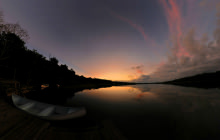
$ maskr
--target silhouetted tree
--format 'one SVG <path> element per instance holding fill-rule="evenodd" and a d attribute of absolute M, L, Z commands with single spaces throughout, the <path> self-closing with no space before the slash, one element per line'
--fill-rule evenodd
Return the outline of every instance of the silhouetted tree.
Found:
<path fill-rule="evenodd" d="M 73 69 L 69 69 L 67 65 L 65 64 L 58 65 L 59 62 L 57 58 L 53 57 L 48 60 L 42 55 L 37 52 L 37 50 L 30 50 L 25 47 L 25 41 L 29 39 L 29 37 L 27 33 L 18 23 L 14 24 L 3 24 L 3 16 L 1 11 L 0 13 L 0 77 L 10 78 L 10 79 L 14 78 L 20 82 L 30 85 L 39 85 L 45 83 L 49 83 L 51 88 L 52 87 L 56 88 L 56 84 L 68 85 L 75 84 L 97 84 L 101 85 L 106 84 L 110 84 L 112 81 L 98 79 L 88 78 L 82 76 L 78 76 Z M 7 69 L 3 69 L 2 67 L 7 67 Z"/>
<path fill-rule="evenodd" d="M 6 46 L 7 40 L 5 32 L 4 32 L 0 34 L 0 63 L 2 59 L 3 60 L 4 60 L 8 58 L 9 56 L 8 57 L 8 52 L 9 50 L 7 44 Z"/>
<path fill-rule="evenodd" d="M 70 69 L 70 72 L 73 77 L 77 76 L 76 75 L 75 71 L 72 69 Z"/>
<path fill-rule="evenodd" d="M 7 43 L 13 43 L 11 42 L 16 40 L 13 39 L 13 35 L 14 35 L 18 36 L 16 38 L 23 41 L 23 45 L 18 44 L 18 45 L 15 46 L 22 46 L 24 45 L 24 41 L 22 40 L 26 40 L 26 42 L 29 38 L 29 36 L 27 32 L 22 28 L 21 27 L 18 23 L 14 24 L 3 24 L 3 15 L 1 11 L 0 14 L 0 36 L 1 34 L 0 39 L 0 51 L 1 49 L 0 56 L 0 62 L 3 59 L 9 58 L 8 57 L 7 55 L 9 50 L 10 49 L 14 46 L 10 46 L 12 45 Z"/>
<path fill-rule="evenodd" d="M 57 58 L 53 57 L 49 59 L 51 60 L 50 61 L 52 65 L 58 65 L 58 61 L 59 62 Z"/>
<path fill-rule="evenodd" d="M 65 65 L 61 64 L 60 67 L 62 71 L 68 71 L 68 66 L 64 64 Z"/>
<path fill-rule="evenodd" d="M 3 13 L 4 12 L 0 11 L 0 27 L 2 25 L 4 21 L 3 18 Z"/>
<path fill-rule="evenodd" d="M 10 58 L 8 57 L 15 57 L 19 55 L 20 51 L 25 49 L 24 45 L 24 41 L 19 38 L 16 34 L 12 33 L 7 33 L 7 34 L 4 32 L 0 33 L 0 63 L 2 59 L 3 60 Z M 16 58 L 15 60 L 19 59 L 20 58 Z"/>
<path fill-rule="evenodd" d="M 13 33 L 20 37 L 21 40 L 27 41 L 29 39 L 29 35 L 28 35 L 27 31 L 24 30 L 18 23 L 14 24 L 10 24 L 8 23 L 6 24 L 2 24 L 0 27 L 0 33 L 5 32 L 6 34 L 11 33 Z"/>

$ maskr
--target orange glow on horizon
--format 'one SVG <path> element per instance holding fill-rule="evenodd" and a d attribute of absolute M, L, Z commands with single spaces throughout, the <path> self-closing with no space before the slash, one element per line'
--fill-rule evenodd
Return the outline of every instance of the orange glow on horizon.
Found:
<path fill-rule="evenodd" d="M 109 80 L 115 81 L 128 82 L 130 82 L 138 78 L 142 75 L 148 75 L 152 73 L 154 69 L 153 68 L 147 72 L 145 70 L 141 70 L 141 73 L 140 70 L 135 70 L 131 68 L 129 69 L 130 68 L 125 69 L 120 67 L 115 66 L 115 67 L 111 69 L 106 68 L 106 67 L 99 71 L 92 71 L 91 74 L 93 75 L 86 75 L 86 77 L 90 77 Z"/>
<path fill-rule="evenodd" d="M 86 94 L 87 92 L 88 97 L 89 95 L 100 99 L 103 100 L 108 101 L 121 102 L 125 101 L 126 102 L 131 99 L 135 98 L 135 96 L 141 92 L 139 89 L 133 87 L 127 86 L 112 86 L 114 87 L 106 88 L 102 88 L 91 90 L 85 90 Z"/>
<path fill-rule="evenodd" d="M 127 102 L 128 100 L 133 101 L 139 101 L 137 102 L 144 100 L 150 100 L 154 99 L 155 100 L 159 100 L 158 95 L 150 91 L 143 91 L 140 89 L 135 87 L 129 86 L 112 86 L 114 87 L 106 88 L 102 88 L 91 90 L 87 90 L 83 91 L 88 94 L 86 95 L 89 96 L 93 97 L 98 98 L 101 100 L 105 101 L 118 102 L 122 103 L 123 101 Z"/>
<path fill-rule="evenodd" d="M 121 63 L 117 63 L 119 62 L 116 60 L 113 62 L 108 62 L 108 61 L 105 63 L 101 63 L 100 66 L 102 68 L 97 71 L 98 70 L 90 70 L 92 75 L 91 76 L 91 77 L 96 78 L 104 79 L 108 80 L 117 81 L 129 81 L 134 80 L 129 76 L 131 75 L 135 74 L 134 73 L 131 68 L 127 67 L 125 62 Z M 111 60 L 113 59 L 108 59 Z M 102 65 L 104 66 L 101 66 Z"/>
<path fill-rule="evenodd" d="M 101 79 L 103 79 L 115 81 L 130 81 L 133 79 L 129 78 L 129 74 L 125 72 L 117 72 L 119 73 L 115 72 L 107 72 L 109 73 L 105 73 L 98 75 L 94 76 Z"/>

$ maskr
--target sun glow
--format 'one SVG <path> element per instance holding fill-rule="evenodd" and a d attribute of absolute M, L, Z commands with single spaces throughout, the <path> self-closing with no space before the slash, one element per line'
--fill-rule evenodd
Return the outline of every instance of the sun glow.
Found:
<path fill-rule="evenodd" d="M 129 78 L 129 74 L 124 72 L 107 72 L 109 73 L 104 73 L 97 76 L 102 79 L 107 79 L 115 81 L 128 81 L 133 80 Z"/>

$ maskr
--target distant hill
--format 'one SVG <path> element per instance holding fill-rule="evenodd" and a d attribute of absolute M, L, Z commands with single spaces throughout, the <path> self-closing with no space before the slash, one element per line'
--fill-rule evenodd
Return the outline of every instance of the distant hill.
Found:
<path fill-rule="evenodd" d="M 195 87 L 204 88 L 215 88 L 220 87 L 220 71 L 216 71 L 218 72 L 210 73 L 206 73 L 200 74 L 193 76 L 182 78 L 170 81 L 164 82 L 162 83 L 165 84 L 171 84 L 185 86 Z"/>

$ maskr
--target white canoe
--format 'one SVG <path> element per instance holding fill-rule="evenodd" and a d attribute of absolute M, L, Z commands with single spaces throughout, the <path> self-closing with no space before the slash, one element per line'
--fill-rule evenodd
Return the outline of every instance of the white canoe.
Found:
<path fill-rule="evenodd" d="M 49 104 L 38 102 L 33 100 L 27 99 L 15 94 L 12 94 L 12 100 L 15 106 L 20 109 L 28 113 L 41 118 L 48 120 L 64 120 L 71 119 L 83 116 L 86 114 L 86 111 L 84 107 L 66 107 Z"/>

